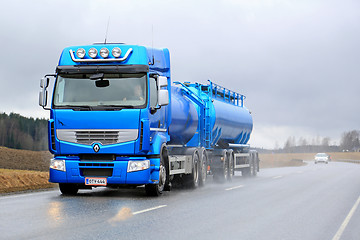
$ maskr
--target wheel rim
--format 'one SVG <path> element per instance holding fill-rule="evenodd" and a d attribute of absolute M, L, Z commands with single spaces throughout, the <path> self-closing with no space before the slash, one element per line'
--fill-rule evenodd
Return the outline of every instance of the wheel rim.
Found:
<path fill-rule="evenodd" d="M 229 167 L 227 155 L 225 153 L 224 158 L 224 179 L 226 180 L 228 179 L 228 175 Z"/>
<path fill-rule="evenodd" d="M 194 177 L 194 183 L 197 183 L 199 178 L 198 173 L 199 173 L 198 169 L 199 165 L 198 161 L 199 163 L 199 158 L 197 153 L 195 153 L 194 160 L 194 171 L 193 169 L 194 173 L 193 171 Z"/>
<path fill-rule="evenodd" d="M 201 169 L 202 171 L 202 181 L 205 182 L 207 175 L 207 168 L 206 164 L 207 160 L 205 153 L 205 152 L 204 150 L 202 157 L 203 155 L 202 160 L 202 167 L 201 165 L 202 169 Z"/>
<path fill-rule="evenodd" d="M 253 175 L 254 175 L 254 163 L 255 162 L 251 161 L 250 168 L 250 174 Z"/>
<path fill-rule="evenodd" d="M 232 178 L 234 174 L 234 170 L 233 159 L 232 155 L 230 155 L 229 164 L 229 174 L 230 178 Z"/>
<path fill-rule="evenodd" d="M 160 192 L 163 191 L 165 185 L 166 179 L 166 171 L 165 166 L 161 164 L 160 167 L 159 175 L 159 179 L 158 188 Z"/>

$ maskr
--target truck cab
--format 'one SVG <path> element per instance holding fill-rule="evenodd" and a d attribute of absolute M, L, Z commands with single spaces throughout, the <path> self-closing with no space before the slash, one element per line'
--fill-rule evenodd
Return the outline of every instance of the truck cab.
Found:
<path fill-rule="evenodd" d="M 65 194 L 75 194 L 79 189 L 97 186 L 145 185 L 148 193 L 154 195 L 160 194 L 166 185 L 163 174 L 166 174 L 163 157 L 164 153 L 163 147 L 169 139 L 168 130 L 170 122 L 170 110 L 168 106 L 170 97 L 170 58 L 168 49 L 155 49 L 132 45 L 116 44 L 98 44 L 94 45 L 66 47 L 62 53 L 55 74 L 48 74 L 41 81 L 41 89 L 39 99 L 39 104 L 46 109 L 50 110 L 49 131 L 48 135 L 49 149 L 54 156 L 50 163 L 50 182 L 59 183 L 61 192 Z M 49 78 L 55 78 L 50 107 L 47 109 L 47 101 L 49 82 Z"/>

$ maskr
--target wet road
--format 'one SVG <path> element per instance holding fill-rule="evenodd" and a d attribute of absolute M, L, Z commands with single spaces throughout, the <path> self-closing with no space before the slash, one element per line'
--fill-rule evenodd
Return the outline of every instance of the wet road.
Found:
<path fill-rule="evenodd" d="M 231 183 L 217 184 L 210 181 L 205 187 L 194 190 L 178 189 L 164 193 L 162 197 L 152 198 L 145 196 L 143 188 L 128 190 L 97 189 L 92 191 L 80 191 L 79 196 L 69 197 L 61 196 L 58 190 L 52 191 L 4 196 L 0 197 L 0 239 L 160 239 L 277 239 L 312 239 L 316 240 L 323 239 L 335 240 L 340 239 L 360 239 L 360 205 L 358 208 L 360 192 L 360 165 L 332 162 L 327 165 L 310 163 L 306 166 L 302 167 L 267 169 L 262 170 L 257 178 L 247 179 L 237 176 Z"/>

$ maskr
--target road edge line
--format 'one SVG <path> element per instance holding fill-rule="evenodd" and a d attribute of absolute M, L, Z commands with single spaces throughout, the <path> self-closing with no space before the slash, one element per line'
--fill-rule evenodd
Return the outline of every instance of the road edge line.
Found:
<path fill-rule="evenodd" d="M 346 217 L 338 230 L 332 239 L 333 240 L 339 240 L 341 237 L 344 231 L 351 219 L 358 206 L 360 203 L 360 195 L 350 211 Z"/>

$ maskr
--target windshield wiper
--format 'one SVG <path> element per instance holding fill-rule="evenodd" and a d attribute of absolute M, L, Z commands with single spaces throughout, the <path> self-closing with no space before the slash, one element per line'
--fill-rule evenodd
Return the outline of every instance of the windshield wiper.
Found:
<path fill-rule="evenodd" d="M 66 105 L 59 105 L 61 106 L 56 106 L 57 109 L 73 109 L 75 111 L 89 111 L 93 110 L 91 106 L 82 106 Z"/>
<path fill-rule="evenodd" d="M 132 105 L 97 105 L 97 106 L 92 108 L 95 110 L 99 109 L 112 110 L 117 110 L 128 109 L 132 109 L 135 107 Z"/>

